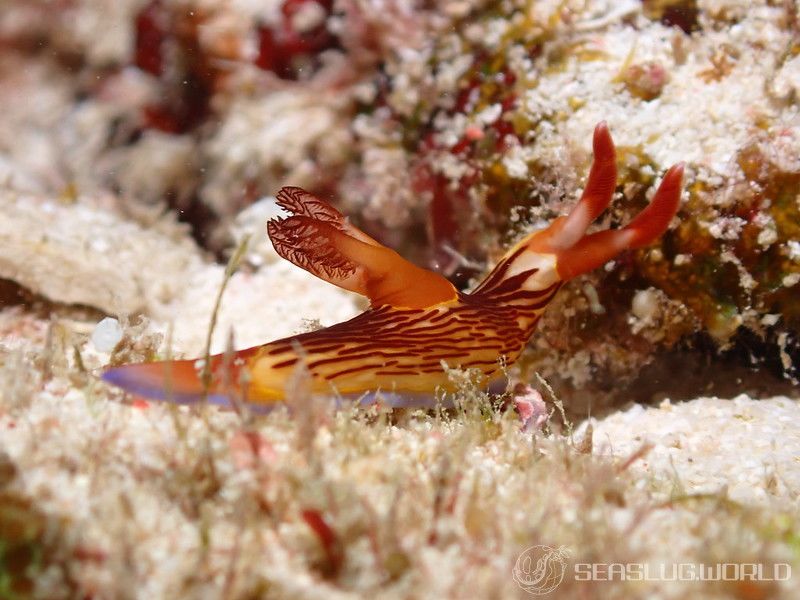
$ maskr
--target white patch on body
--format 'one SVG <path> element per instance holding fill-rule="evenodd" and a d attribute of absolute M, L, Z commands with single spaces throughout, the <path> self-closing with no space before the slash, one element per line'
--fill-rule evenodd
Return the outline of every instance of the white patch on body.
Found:
<path fill-rule="evenodd" d="M 530 251 L 526 251 L 511 263 L 505 278 L 507 279 L 527 270 L 538 269 L 536 273 L 529 277 L 521 287 L 526 290 L 540 290 L 551 286 L 559 280 L 556 268 L 556 256 L 553 254 L 546 254 Z"/>

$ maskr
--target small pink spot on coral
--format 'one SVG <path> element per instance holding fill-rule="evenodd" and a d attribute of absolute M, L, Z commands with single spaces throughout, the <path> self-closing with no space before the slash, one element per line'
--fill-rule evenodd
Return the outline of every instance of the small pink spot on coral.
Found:
<path fill-rule="evenodd" d="M 249 468 L 254 466 L 257 462 L 266 463 L 272 463 L 278 457 L 271 443 L 258 432 L 240 430 L 235 433 L 229 442 L 229 446 L 234 464 L 240 468 Z"/>
<path fill-rule="evenodd" d="M 531 429 L 539 430 L 547 419 L 547 407 L 540 393 L 536 390 L 525 384 L 518 384 L 514 389 L 514 405 L 520 417 L 522 430 L 527 431 Z"/>
<path fill-rule="evenodd" d="M 622 75 L 622 79 L 626 85 L 631 94 L 647 101 L 653 100 L 660 95 L 663 89 L 670 80 L 669 74 L 661 64 L 652 61 L 639 64 L 634 64 L 627 67 Z"/>
<path fill-rule="evenodd" d="M 479 126 L 475 125 L 469 125 L 465 130 L 465 136 L 468 140 L 472 141 L 476 141 L 482 139 L 485 135 L 483 130 Z"/>
<path fill-rule="evenodd" d="M 131 405 L 135 408 L 140 409 L 146 409 L 150 407 L 150 406 L 149 402 L 141 398 L 136 398 L 132 401 Z"/>

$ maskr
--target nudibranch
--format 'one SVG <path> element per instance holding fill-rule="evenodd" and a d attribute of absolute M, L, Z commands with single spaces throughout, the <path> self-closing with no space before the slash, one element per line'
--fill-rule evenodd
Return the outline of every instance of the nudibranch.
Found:
<path fill-rule="evenodd" d="M 615 149 L 606 123 L 601 123 L 594 129 L 592 166 L 582 197 L 569 215 L 556 218 L 549 227 L 530 233 L 511 248 L 478 286 L 468 294 L 457 290 L 444 276 L 416 266 L 356 228 L 332 206 L 297 187 L 284 187 L 277 196 L 277 203 L 292 216 L 270 220 L 266 228 L 278 255 L 328 282 L 367 297 L 371 306 L 355 318 L 326 328 L 273 341 L 260 346 L 210 357 L 211 378 L 204 390 L 201 360 L 181 360 L 126 365 L 104 371 L 103 379 L 137 395 L 188 404 L 206 398 L 216 404 L 227 404 L 233 395 L 255 405 L 272 406 L 284 399 L 293 371 L 301 364 L 307 369 L 311 393 L 355 397 L 383 390 L 395 397 L 430 397 L 435 391 L 453 389 L 443 365 L 476 370 L 486 385 L 501 374 L 501 363 L 513 364 L 522 352 L 544 310 L 567 280 L 600 266 L 624 251 L 649 245 L 664 232 L 678 209 L 682 186 L 683 163 L 669 168 L 649 205 L 623 228 L 586 234 L 588 227 L 611 202 L 617 179 Z"/>

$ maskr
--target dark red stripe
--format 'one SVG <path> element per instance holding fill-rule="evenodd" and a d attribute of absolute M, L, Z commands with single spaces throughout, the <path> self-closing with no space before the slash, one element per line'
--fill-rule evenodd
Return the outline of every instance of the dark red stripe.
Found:
<path fill-rule="evenodd" d="M 278 369 L 295 365 L 298 361 L 297 357 L 282 361 L 273 365 L 272 364 L 272 368 Z"/>

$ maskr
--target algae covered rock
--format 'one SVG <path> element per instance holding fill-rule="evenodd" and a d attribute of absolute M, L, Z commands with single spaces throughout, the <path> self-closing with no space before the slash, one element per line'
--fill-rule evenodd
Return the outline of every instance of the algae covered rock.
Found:
<path fill-rule="evenodd" d="M 570 4 L 520 1 L 476 8 L 450 31 L 409 57 L 389 64 L 393 84 L 380 100 L 381 109 L 362 117 L 364 156 L 370 156 L 378 145 L 385 159 L 405 167 L 396 186 L 416 191 L 406 222 L 411 229 L 424 224 L 431 250 L 426 258 L 463 283 L 480 272 L 515 235 L 561 213 L 573 202 L 589 164 L 591 127 L 606 119 L 618 143 L 620 178 L 618 204 L 600 220 L 604 226 L 620 224 L 645 205 L 660 175 L 675 161 L 687 161 L 684 203 L 671 229 L 658 244 L 633 253 L 574 284 L 562 296 L 563 307 L 546 317 L 532 356 L 532 365 L 584 385 L 598 379 L 628 377 L 656 353 L 698 333 L 710 337 L 721 348 L 735 341 L 743 326 L 776 346 L 788 375 L 797 356 L 800 220 L 800 119 L 796 106 L 798 54 L 794 9 L 762 2 L 587 3 L 573 9 Z M 379 172 L 364 163 L 365 197 L 392 188 L 383 181 L 401 169 Z M 396 212 L 387 200 L 387 219 L 395 220 Z"/>

